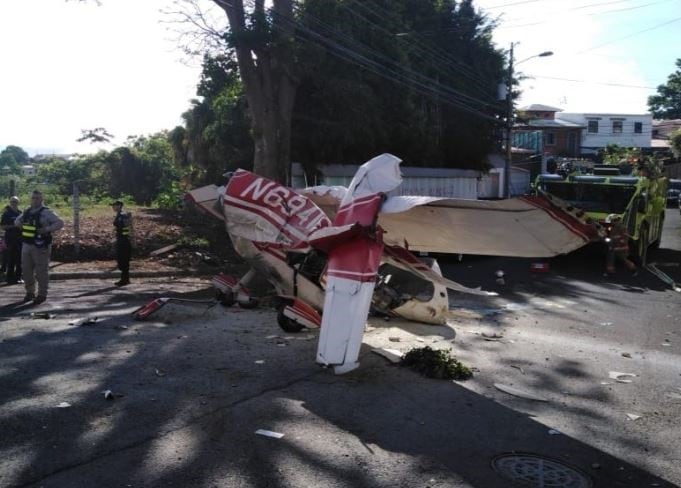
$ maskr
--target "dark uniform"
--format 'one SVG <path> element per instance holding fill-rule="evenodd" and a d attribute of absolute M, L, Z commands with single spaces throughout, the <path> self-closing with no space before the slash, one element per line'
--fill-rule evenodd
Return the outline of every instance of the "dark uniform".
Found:
<path fill-rule="evenodd" d="M 129 266 L 132 252 L 131 237 L 131 217 L 129 213 L 126 213 L 119 209 L 114 219 L 113 223 L 116 235 L 116 256 L 118 269 L 121 271 L 121 278 L 115 285 L 122 286 L 129 283 Z"/>
<path fill-rule="evenodd" d="M 7 261 L 7 283 L 11 284 L 18 283 L 21 278 L 21 229 L 14 227 L 15 228 L 5 230 L 5 243 L 7 246 L 6 257 Z M 21 210 L 12 208 L 8 204 L 2 214 L 2 219 L 0 225 L 14 226 L 14 222 L 21 213 Z"/>
<path fill-rule="evenodd" d="M 6 258 L 7 284 L 16 284 L 21 278 L 21 230 L 17 227 L 5 229 Z M 5 226 L 13 226 L 17 217 L 21 215 L 21 211 L 8 205 L 5 208 L 2 214 L 0 225 Z"/>

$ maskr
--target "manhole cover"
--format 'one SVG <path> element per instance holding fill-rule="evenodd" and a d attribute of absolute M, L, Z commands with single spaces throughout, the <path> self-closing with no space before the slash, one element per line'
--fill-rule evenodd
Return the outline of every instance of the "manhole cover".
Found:
<path fill-rule="evenodd" d="M 499 455 L 492 460 L 492 466 L 501 476 L 522 486 L 541 488 L 591 488 L 592 484 L 589 478 L 579 470 L 552 459 L 530 454 L 516 454 Z"/>

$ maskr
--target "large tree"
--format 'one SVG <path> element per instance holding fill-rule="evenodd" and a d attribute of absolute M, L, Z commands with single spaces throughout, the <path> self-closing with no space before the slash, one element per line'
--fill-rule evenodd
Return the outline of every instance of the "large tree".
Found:
<path fill-rule="evenodd" d="M 280 149 L 274 162 L 280 171 L 288 169 L 290 157 L 310 167 L 320 163 L 357 163 L 385 151 L 395 152 L 409 164 L 460 167 L 481 167 L 494 142 L 494 126 L 500 107 L 495 101 L 497 84 L 503 77 L 503 56 L 491 43 L 492 24 L 473 8 L 472 0 L 374 0 L 367 2 L 352 0 L 308 0 L 294 4 L 290 17 L 275 12 L 264 18 L 264 5 L 256 5 L 255 11 L 242 17 L 248 21 L 238 35 L 233 26 L 227 38 L 233 48 L 222 55 L 205 57 L 202 78 L 197 94 L 201 97 L 184 116 L 186 129 L 174 131 L 174 145 L 178 159 L 199 163 L 211 173 L 216 173 L 219 165 L 238 163 L 243 166 L 245 135 L 239 122 L 244 113 L 250 113 L 256 150 L 254 169 L 258 173 L 258 149 L 267 146 L 267 138 L 260 137 L 249 91 L 249 78 L 243 70 L 244 57 L 249 71 L 259 68 L 262 72 L 255 79 L 271 80 L 268 68 L 274 66 L 285 80 L 281 97 L 276 96 L 277 84 L 256 83 L 256 93 L 269 86 L 263 101 L 287 100 L 286 107 L 264 108 L 272 125 L 264 125 L 274 130 Z M 287 36 L 285 46 L 277 45 L 276 39 L 282 27 L 293 28 L 295 42 Z M 291 120 L 288 103 L 292 103 L 295 82 L 298 86 Z M 275 57 L 285 49 L 285 63 L 282 68 Z M 240 42 L 251 51 L 240 57 Z M 293 137 L 289 154 L 288 133 Z"/>
<path fill-rule="evenodd" d="M 658 94 L 648 97 L 648 103 L 649 107 L 654 117 L 661 119 L 677 119 L 681 118 L 681 58 L 676 60 L 677 70 L 668 77 L 667 83 L 657 87 Z"/>
<path fill-rule="evenodd" d="M 297 84 L 293 54 L 294 37 L 293 0 L 272 0 L 272 8 L 268 11 L 265 7 L 265 0 L 253 0 L 251 10 L 244 9 L 244 0 L 212 0 L 226 13 L 230 27 L 229 41 L 235 52 L 244 91 L 248 104 L 254 148 L 253 169 L 255 173 L 283 182 L 289 181 L 291 130 L 291 119 Z"/>

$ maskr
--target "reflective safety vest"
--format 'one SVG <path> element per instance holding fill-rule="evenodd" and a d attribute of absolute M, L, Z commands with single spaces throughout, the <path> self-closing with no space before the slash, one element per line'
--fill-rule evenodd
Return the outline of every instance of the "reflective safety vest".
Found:
<path fill-rule="evenodd" d="M 51 234 L 37 234 L 37 230 L 39 226 L 40 215 L 46 207 L 42 207 L 36 212 L 31 212 L 30 208 L 24 211 L 22 220 L 23 222 L 21 231 L 22 241 L 25 243 L 35 245 L 39 247 L 45 247 L 52 242 Z"/>
<path fill-rule="evenodd" d="M 119 238 L 124 237 L 129 239 L 130 233 L 130 218 L 129 214 L 119 212 L 116 216 L 113 223 L 116 231 L 116 237 Z"/>
<path fill-rule="evenodd" d="M 629 242 L 628 235 L 623 231 L 616 231 L 612 237 L 612 247 L 615 252 L 622 253 L 629 251 Z"/>

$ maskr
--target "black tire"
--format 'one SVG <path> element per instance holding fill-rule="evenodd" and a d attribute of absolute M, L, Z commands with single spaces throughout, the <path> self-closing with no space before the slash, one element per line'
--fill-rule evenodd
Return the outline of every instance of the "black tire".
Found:
<path fill-rule="evenodd" d="M 231 291 L 225 292 L 220 291 L 222 290 L 216 290 L 216 298 L 220 304 L 226 307 L 231 307 L 235 302 L 233 294 Z"/>
<path fill-rule="evenodd" d="M 304 329 L 304 326 L 293 320 L 285 316 L 283 312 L 285 305 L 278 308 L 277 319 L 278 325 L 286 332 L 290 333 L 294 333 L 299 332 Z"/>

